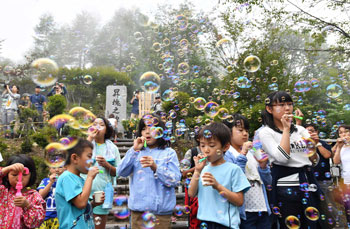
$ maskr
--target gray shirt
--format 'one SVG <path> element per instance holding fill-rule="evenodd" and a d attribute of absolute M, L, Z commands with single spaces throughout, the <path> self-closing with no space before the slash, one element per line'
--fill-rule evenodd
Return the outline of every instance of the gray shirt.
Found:
<path fill-rule="evenodd" d="M 7 110 L 11 109 L 14 110 L 18 110 L 18 103 L 20 98 L 20 94 L 14 94 L 10 91 L 7 93 L 2 95 L 2 97 L 7 99 L 7 101 L 3 105 L 6 111 Z"/>

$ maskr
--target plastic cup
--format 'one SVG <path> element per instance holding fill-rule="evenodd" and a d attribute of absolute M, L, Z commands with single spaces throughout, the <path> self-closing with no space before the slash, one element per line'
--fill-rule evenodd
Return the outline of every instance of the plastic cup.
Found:
<path fill-rule="evenodd" d="M 102 203 L 102 197 L 104 192 L 102 191 L 96 191 L 95 193 L 94 191 L 95 201 L 97 203 Z"/>
<path fill-rule="evenodd" d="M 201 176 L 202 180 L 202 185 L 204 186 L 208 186 L 208 183 L 203 180 L 203 175 L 205 174 L 204 172 Z"/>

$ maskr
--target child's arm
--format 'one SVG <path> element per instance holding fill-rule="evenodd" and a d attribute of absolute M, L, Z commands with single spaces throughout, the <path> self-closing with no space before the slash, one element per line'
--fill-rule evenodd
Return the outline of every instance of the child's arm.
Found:
<path fill-rule="evenodd" d="M 82 192 L 71 200 L 72 204 L 76 207 L 80 209 L 82 209 L 86 208 L 89 198 L 91 191 L 92 184 L 93 180 L 99 172 L 99 171 L 98 167 L 91 167 L 89 171 L 86 179 L 83 188 Z"/>
<path fill-rule="evenodd" d="M 51 174 L 49 178 L 50 178 L 50 180 L 48 184 L 43 188 L 40 188 L 40 185 L 39 187 L 40 189 L 38 191 L 39 193 L 42 197 L 44 199 L 46 198 L 53 184 L 56 180 L 56 174 Z"/>
<path fill-rule="evenodd" d="M 18 172 L 22 172 L 24 168 L 24 165 L 20 163 L 17 163 L 13 164 L 9 166 L 5 167 L 1 169 L 2 176 L 6 176 L 11 170 L 14 171 Z"/>
<path fill-rule="evenodd" d="M 194 156 L 193 159 L 195 163 L 195 171 L 192 177 L 188 191 L 188 193 L 190 197 L 194 197 L 197 195 L 198 189 L 198 183 L 200 178 L 200 174 L 206 163 L 206 161 L 207 159 L 199 163 L 199 160 L 203 158 L 205 156 L 201 155 L 197 155 L 199 156 Z"/>
<path fill-rule="evenodd" d="M 176 153 L 176 152 L 171 149 L 165 149 L 168 151 L 164 151 L 164 155 L 167 155 L 166 159 L 164 159 L 160 160 L 156 163 L 151 156 L 147 156 L 143 157 L 143 161 L 140 161 L 143 167 L 150 167 L 158 178 L 160 182 L 161 182 L 167 187 L 176 187 L 179 183 L 181 178 L 181 174 L 180 172 L 178 159 Z"/>
<path fill-rule="evenodd" d="M 130 175 L 133 172 L 135 160 L 137 158 L 137 154 L 139 153 L 142 148 L 144 144 L 145 138 L 143 137 L 138 137 L 138 138 L 134 140 L 134 146 L 128 150 L 126 154 L 117 168 L 117 172 L 118 176 L 126 177 Z"/>
<path fill-rule="evenodd" d="M 33 195 L 29 197 L 29 204 L 28 206 L 23 208 L 23 215 L 22 213 L 23 218 L 23 222 L 27 228 L 39 228 L 42 223 L 44 222 L 46 213 L 45 202 L 39 193 L 35 192 Z"/>

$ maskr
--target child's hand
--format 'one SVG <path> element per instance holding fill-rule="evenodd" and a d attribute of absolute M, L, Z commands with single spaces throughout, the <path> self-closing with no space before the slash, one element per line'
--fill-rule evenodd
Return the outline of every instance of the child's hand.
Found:
<path fill-rule="evenodd" d="M 292 114 L 284 114 L 281 119 L 281 122 L 284 130 L 288 130 L 288 131 L 290 130 L 293 116 Z"/>
<path fill-rule="evenodd" d="M 96 129 L 91 132 L 89 134 L 87 139 L 90 141 L 94 140 L 95 139 L 97 134 L 98 134 L 99 130 L 97 129 Z"/>
<path fill-rule="evenodd" d="M 246 156 L 246 155 L 251 148 L 253 147 L 253 143 L 250 141 L 248 141 L 244 143 L 242 147 L 242 149 L 240 153 L 245 156 Z"/>
<path fill-rule="evenodd" d="M 95 203 L 95 194 L 93 194 L 93 199 L 92 204 L 91 202 L 93 209 L 95 207 L 103 204 L 105 200 L 105 195 L 104 191 L 101 198 L 101 202 L 97 203 L 96 201 Z"/>
<path fill-rule="evenodd" d="M 154 161 L 152 156 L 144 156 L 140 158 L 140 164 L 141 164 L 143 168 L 149 167 L 154 171 L 156 171 L 157 166 Z"/>
<path fill-rule="evenodd" d="M 219 184 L 216 180 L 214 176 L 210 173 L 209 172 L 205 172 L 202 176 L 202 179 L 203 183 L 206 183 L 206 186 L 211 186 L 215 189 L 217 189 L 217 188 Z"/>
<path fill-rule="evenodd" d="M 25 208 L 23 207 L 28 207 L 29 205 L 29 203 L 27 199 L 23 196 L 17 196 L 19 197 L 15 197 L 14 200 L 14 205 L 18 207 Z"/>
<path fill-rule="evenodd" d="M 100 166 L 105 167 L 105 168 L 108 167 L 109 164 L 108 163 L 106 160 L 103 156 L 96 156 L 96 160 Z"/>
<path fill-rule="evenodd" d="M 52 174 L 51 174 L 49 178 L 51 183 L 54 183 L 55 182 L 57 178 L 56 179 L 57 175 L 58 174 L 54 173 Z"/>
<path fill-rule="evenodd" d="M 17 163 L 13 164 L 7 167 L 7 171 L 6 169 L 7 172 L 12 171 L 17 173 L 22 172 L 24 172 L 24 165 L 20 163 Z"/>
<path fill-rule="evenodd" d="M 205 163 L 207 160 L 206 158 L 204 161 L 200 162 L 198 161 L 203 158 L 204 158 L 204 156 L 200 154 L 198 155 L 193 157 L 193 159 L 195 163 L 195 171 L 199 173 L 200 173 L 205 166 L 207 164 Z"/>
<path fill-rule="evenodd" d="M 141 136 L 143 137 L 139 137 L 134 140 L 133 150 L 134 149 L 136 151 L 137 151 L 141 150 L 144 145 L 144 141 L 146 141 L 145 137 Z"/>
<path fill-rule="evenodd" d="M 87 177 L 91 177 L 93 180 L 99 172 L 99 168 L 96 166 L 94 167 L 90 167 L 89 169 L 89 173 L 88 171 Z"/>

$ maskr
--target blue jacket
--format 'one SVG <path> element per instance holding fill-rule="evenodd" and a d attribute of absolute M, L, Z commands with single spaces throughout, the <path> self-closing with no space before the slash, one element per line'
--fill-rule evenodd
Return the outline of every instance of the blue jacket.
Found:
<path fill-rule="evenodd" d="M 263 182 L 262 187 L 267 210 L 267 211 L 269 215 L 271 214 L 271 210 L 269 204 L 267 195 L 266 186 L 272 184 L 272 178 L 269 166 L 265 169 L 258 167 L 259 174 L 261 179 Z M 245 155 L 239 154 L 239 156 L 235 157 L 232 152 L 229 150 L 224 154 L 224 159 L 229 162 L 233 163 L 239 166 L 245 174 L 245 169 L 247 161 L 247 159 Z M 245 204 L 243 202 L 243 204 L 239 209 L 240 213 L 240 217 L 245 220 L 246 220 L 245 208 Z M 231 149 L 232 145 L 230 148 Z"/>
<path fill-rule="evenodd" d="M 176 204 L 175 187 L 180 184 L 181 175 L 179 167 L 179 163 L 176 152 L 171 148 L 159 149 L 157 148 L 151 149 L 147 147 L 142 149 L 141 151 L 136 151 L 132 148 L 128 150 L 128 151 L 117 169 L 117 175 L 125 177 L 130 176 L 130 194 L 128 204 L 129 209 L 136 211 L 149 211 L 157 215 L 171 215 Z M 143 156 L 152 156 L 157 166 L 155 174 L 150 167 L 143 168 L 140 163 L 140 158 Z"/>

